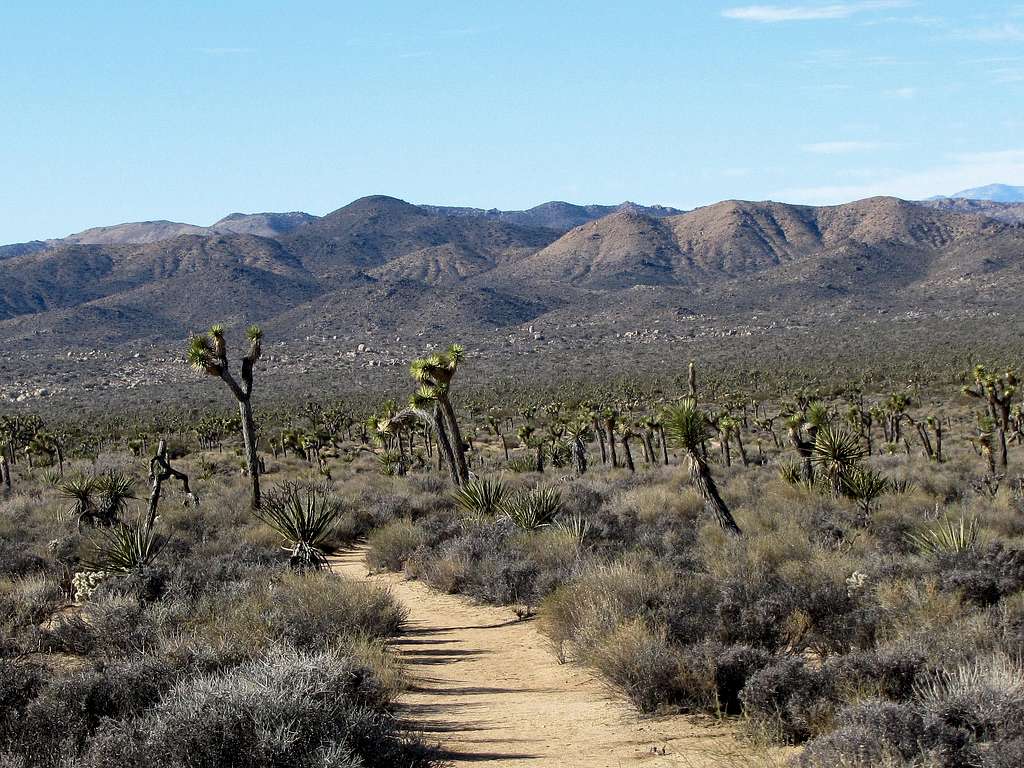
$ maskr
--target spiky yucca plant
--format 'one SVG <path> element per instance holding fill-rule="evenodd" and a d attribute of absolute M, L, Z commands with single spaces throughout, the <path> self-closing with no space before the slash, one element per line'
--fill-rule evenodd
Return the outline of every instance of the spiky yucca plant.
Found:
<path fill-rule="evenodd" d="M 83 563 L 89 571 L 111 573 L 129 573 L 137 571 L 151 564 L 160 553 L 166 543 L 166 539 L 157 535 L 153 529 L 141 519 L 131 524 L 118 524 L 100 531 L 98 538 L 94 545 L 92 556 Z"/>
<path fill-rule="evenodd" d="M 382 475 L 391 476 L 402 474 L 404 457 L 397 451 L 385 451 L 377 456 L 379 469 Z"/>
<path fill-rule="evenodd" d="M 842 495 L 844 480 L 858 465 L 865 454 L 859 436 L 844 427 L 826 423 L 817 430 L 812 450 L 811 460 L 821 471 L 823 481 L 828 483 L 829 488 L 836 497 Z"/>
<path fill-rule="evenodd" d="M 128 508 L 128 502 L 136 498 L 134 494 L 135 484 L 134 480 L 126 474 L 118 472 L 111 472 L 98 476 L 79 475 L 66 478 L 58 484 L 57 489 L 61 497 L 72 503 L 57 515 L 62 523 L 75 518 L 79 527 L 85 524 L 109 526 L 115 524 Z"/>
<path fill-rule="evenodd" d="M 292 567 L 300 570 L 311 569 L 320 570 L 328 567 L 327 557 L 328 543 L 343 511 L 341 502 L 324 486 L 286 482 L 264 494 L 259 509 L 254 511 L 255 516 L 279 534 L 284 542 L 283 548 L 290 552 L 289 563 Z"/>
<path fill-rule="evenodd" d="M 509 460 L 506 466 L 508 470 L 517 473 L 532 472 L 537 471 L 536 457 L 529 455 L 515 457 Z"/>
<path fill-rule="evenodd" d="M 129 501 L 136 499 L 135 492 L 135 480 L 123 473 L 112 471 L 100 476 L 97 482 L 97 489 L 102 498 L 102 503 L 107 517 L 116 519 L 127 510 Z"/>
<path fill-rule="evenodd" d="M 499 513 L 509 494 L 508 488 L 502 480 L 493 478 L 480 478 L 468 482 L 453 492 L 453 498 L 460 507 L 474 518 L 493 517 Z"/>
<path fill-rule="evenodd" d="M 857 467 L 843 475 L 843 493 L 858 504 L 866 521 L 870 516 L 872 506 L 877 499 L 889 492 L 892 484 L 879 472 L 869 467 Z"/>
<path fill-rule="evenodd" d="M 554 530 L 570 539 L 575 543 L 577 547 L 581 547 L 590 531 L 590 524 L 580 513 L 576 513 L 567 517 L 562 517 L 555 521 L 553 525 Z"/>
<path fill-rule="evenodd" d="M 908 534 L 906 538 L 923 554 L 942 554 L 963 552 L 974 548 L 978 542 L 979 528 L 977 519 L 973 518 L 968 519 L 962 516 L 955 520 L 947 517 L 942 523 L 930 529 Z"/>
<path fill-rule="evenodd" d="M 62 523 L 76 518 L 80 524 L 87 519 L 95 512 L 96 506 L 97 481 L 94 476 L 78 475 L 67 477 L 57 485 L 58 495 L 71 503 L 57 514 Z"/>
<path fill-rule="evenodd" d="M 562 510 L 561 497 L 559 492 L 553 488 L 545 488 L 526 491 L 509 498 L 502 506 L 501 512 L 503 516 L 519 528 L 526 530 L 534 530 L 549 526 Z"/>

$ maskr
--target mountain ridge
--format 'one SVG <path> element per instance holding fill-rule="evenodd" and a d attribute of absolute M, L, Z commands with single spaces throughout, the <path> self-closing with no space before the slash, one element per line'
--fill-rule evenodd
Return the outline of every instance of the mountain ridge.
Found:
<path fill-rule="evenodd" d="M 43 248 L 30 244 L 4 258 L 0 286 L 0 339 L 17 344 L 52 342 L 62 346 L 178 339 L 214 321 L 267 323 L 279 336 L 352 326 L 386 328 L 401 336 L 444 330 L 453 334 L 489 333 L 554 317 L 574 327 L 595 317 L 595 306 L 625 306 L 642 298 L 651 321 L 675 323 L 683 310 L 721 318 L 767 310 L 780 315 L 897 311 L 909 306 L 1002 306 L 1023 283 L 1024 225 L 976 211 L 882 197 L 825 207 L 731 200 L 684 212 L 626 206 L 562 232 L 545 226 L 528 226 L 486 215 L 446 213 L 381 194 L 358 199 L 322 217 L 291 213 L 275 225 L 272 214 L 225 216 L 257 230 L 273 226 L 273 235 L 202 230 L 150 242 L 66 242 Z"/>

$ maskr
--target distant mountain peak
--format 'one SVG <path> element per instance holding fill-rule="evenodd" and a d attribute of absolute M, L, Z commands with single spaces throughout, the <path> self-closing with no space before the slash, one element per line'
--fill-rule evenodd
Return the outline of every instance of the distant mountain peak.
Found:
<path fill-rule="evenodd" d="M 992 184 L 960 191 L 948 197 L 958 199 L 978 200 L 1003 203 L 1024 203 L 1024 186 L 1014 186 L 1003 184 Z M 930 199 L 944 199 L 941 195 L 939 197 Z"/>

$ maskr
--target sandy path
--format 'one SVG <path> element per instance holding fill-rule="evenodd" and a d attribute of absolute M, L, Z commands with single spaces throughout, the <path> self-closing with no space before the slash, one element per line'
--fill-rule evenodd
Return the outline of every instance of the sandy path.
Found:
<path fill-rule="evenodd" d="M 711 720 L 685 717 L 638 718 L 625 704 L 615 700 L 588 672 L 572 664 L 558 664 L 542 637 L 529 621 L 519 621 L 512 610 L 474 604 L 462 597 L 445 595 L 395 574 L 368 575 L 362 548 L 333 557 L 333 570 L 355 579 L 368 579 L 385 586 L 409 609 L 409 631 L 393 643 L 405 664 L 413 686 L 402 698 L 400 715 L 431 743 L 439 743 L 453 765 L 536 766 L 611 768 L 634 765 L 657 766 L 720 766 L 765 764 L 735 741 L 728 728 Z"/>

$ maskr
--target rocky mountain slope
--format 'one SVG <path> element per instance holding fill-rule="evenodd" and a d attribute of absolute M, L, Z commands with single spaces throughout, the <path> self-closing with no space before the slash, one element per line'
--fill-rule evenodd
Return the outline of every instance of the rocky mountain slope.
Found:
<path fill-rule="evenodd" d="M 1024 203 L 1003 203 L 984 200 L 978 200 L 963 198 L 939 198 L 917 203 L 934 209 L 965 213 L 973 213 L 1011 223 L 1024 223 Z"/>
<path fill-rule="evenodd" d="M 436 335 L 498 339 L 531 326 L 567 329 L 566 338 L 593 335 L 585 328 L 610 328 L 635 316 L 648 324 L 684 325 L 697 316 L 737 328 L 750 320 L 837 317 L 856 319 L 880 312 L 987 313 L 1015 305 L 1017 291 L 1024 287 L 1024 225 L 980 207 L 874 198 L 839 206 L 815 207 L 766 202 L 728 201 L 680 214 L 626 207 L 562 233 L 549 226 L 528 226 L 495 216 L 413 205 L 394 198 L 375 196 L 358 200 L 322 217 L 293 214 L 232 215 L 223 220 L 245 232 L 186 231 L 163 240 L 131 242 L 176 225 L 126 226 L 51 244 L 9 247 L 0 269 L 0 340 L 10 349 L 91 347 L 97 345 L 179 344 L 188 334 L 218 320 L 235 325 L 261 321 L 275 338 L 336 337 L 363 331 L 407 336 Z"/>

